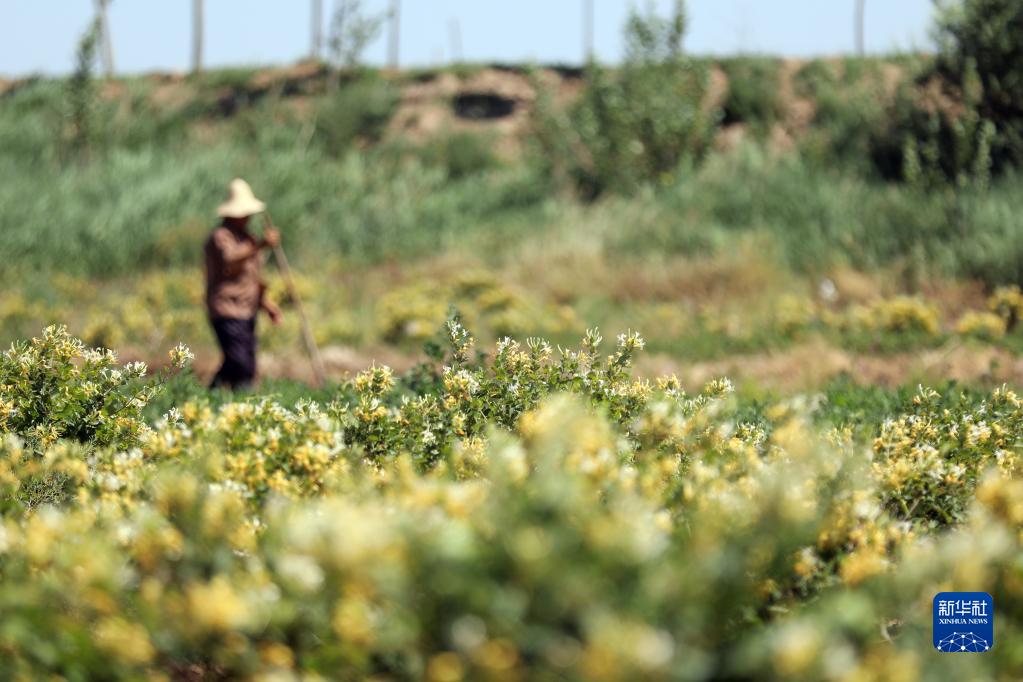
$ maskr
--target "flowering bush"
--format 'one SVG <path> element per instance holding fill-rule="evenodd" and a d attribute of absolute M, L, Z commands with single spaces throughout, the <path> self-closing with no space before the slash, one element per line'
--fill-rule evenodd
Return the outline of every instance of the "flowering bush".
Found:
<path fill-rule="evenodd" d="M 988 298 L 988 308 L 1003 319 L 1008 330 L 1012 331 L 1023 315 L 1023 293 L 1017 285 L 1000 287 Z"/>
<path fill-rule="evenodd" d="M 932 594 L 948 587 L 989 590 L 999 606 L 999 643 L 992 652 L 969 663 L 972 679 L 992 678 L 1016 668 L 1023 592 L 1012 571 L 1020 551 L 1023 498 L 1018 462 L 1023 410 L 1016 394 L 1001 388 L 980 403 L 962 402 L 922 389 L 905 411 L 880 425 L 871 449 L 844 426 L 819 435 L 803 401 L 778 404 L 751 419 L 722 379 L 689 396 L 672 376 L 650 383 L 632 380 L 628 369 L 643 340 L 628 332 L 604 356 L 599 335 L 590 331 L 578 351 L 507 340 L 482 359 L 465 329 L 452 321 L 444 363 L 404 378 L 378 366 L 342 386 L 332 406 L 301 402 L 289 409 L 261 397 L 213 409 L 201 400 L 182 405 L 129 441 L 38 441 L 30 452 L 7 420 L 0 429 L 0 677 L 309 679 L 385 677 L 395 679 L 825 679 L 941 676 L 961 664 L 936 659 L 925 640 Z M 90 353 L 57 329 L 15 353 L 33 376 L 49 376 L 57 394 L 79 379 L 61 358 Z M 46 472 L 62 474 L 62 494 L 31 505 L 9 504 L 32 479 Z"/>
<path fill-rule="evenodd" d="M 868 306 L 855 308 L 852 315 L 865 330 L 877 330 L 894 333 L 914 333 L 926 335 L 937 335 L 940 330 L 940 316 L 935 306 L 918 298 L 910 297 L 899 297 L 892 299 L 878 301 Z"/>
<path fill-rule="evenodd" d="M 87 349 L 81 341 L 69 336 L 64 327 L 52 326 L 45 329 L 41 337 L 15 344 L 0 356 L 0 431 L 16 434 L 42 448 L 64 438 L 96 446 L 131 447 L 138 444 L 148 429 L 141 416 L 142 411 L 158 389 L 158 385 L 141 382 L 148 369 L 144 363 L 134 362 L 122 367 L 116 366 L 116 353 L 102 349 Z M 187 347 L 179 346 L 171 352 L 172 365 L 182 366 L 192 359 Z"/>
<path fill-rule="evenodd" d="M 778 300 L 776 308 L 773 312 L 773 325 L 783 337 L 796 337 L 816 324 L 821 316 L 816 303 L 811 299 L 792 296 L 783 296 Z"/>
<path fill-rule="evenodd" d="M 971 311 L 962 316 L 956 326 L 956 333 L 961 336 L 977 338 L 983 340 L 997 340 L 1006 334 L 1006 320 L 1000 315 L 995 313 Z"/>
<path fill-rule="evenodd" d="M 71 495 L 70 484 L 87 478 L 83 452 L 105 449 L 131 450 L 150 436 L 151 430 L 142 417 L 143 410 L 160 389 L 160 384 L 142 381 L 148 369 L 144 363 L 136 362 L 120 367 L 112 350 L 86 348 L 81 341 L 70 336 L 62 325 L 45 328 L 41 337 L 15 344 L 0 356 L 0 435 L 7 434 L 0 446 L 0 491 L 5 492 L 3 508 L 15 502 L 31 508 L 43 503 L 62 502 Z M 171 367 L 183 368 L 192 360 L 192 353 L 180 344 L 170 352 Z"/>
<path fill-rule="evenodd" d="M 455 307 L 471 327 L 490 330 L 496 338 L 532 333 L 559 334 L 580 332 L 578 320 L 571 309 L 538 302 L 509 287 L 492 274 L 471 270 L 460 274 L 445 282 L 432 281 L 400 287 L 384 296 L 379 303 L 378 324 L 382 338 L 391 342 L 422 342 L 432 337 L 438 326 L 443 323 L 450 307 Z"/>

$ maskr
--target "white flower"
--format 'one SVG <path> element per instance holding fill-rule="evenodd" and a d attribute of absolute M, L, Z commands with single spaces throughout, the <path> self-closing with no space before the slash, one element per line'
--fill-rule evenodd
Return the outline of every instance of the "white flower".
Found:
<path fill-rule="evenodd" d="M 178 369 L 184 369 L 191 361 L 195 359 L 195 356 L 189 348 L 183 344 L 178 344 L 169 352 L 169 356 L 172 366 Z"/>
<path fill-rule="evenodd" d="M 102 476 L 99 482 L 101 487 L 105 490 L 111 492 L 115 492 L 121 489 L 124 485 L 120 478 L 113 474 L 107 473 Z"/>
<path fill-rule="evenodd" d="M 318 564 L 308 555 L 300 554 L 287 554 L 278 561 L 278 569 L 281 576 L 304 591 L 311 592 L 319 588 L 324 579 L 324 573 Z"/>
<path fill-rule="evenodd" d="M 125 367 L 125 371 L 130 375 L 141 377 L 145 376 L 148 370 L 146 363 L 140 361 L 136 361 L 127 364 Z"/>

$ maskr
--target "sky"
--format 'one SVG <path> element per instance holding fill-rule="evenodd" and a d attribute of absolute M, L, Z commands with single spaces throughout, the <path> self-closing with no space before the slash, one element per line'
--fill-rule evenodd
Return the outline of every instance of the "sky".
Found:
<path fill-rule="evenodd" d="M 402 0 L 400 52 L 403 67 L 444 64 L 456 57 L 453 36 L 460 32 L 462 60 L 476 62 L 580 63 L 583 52 L 582 0 Z M 792 56 L 830 55 L 853 52 L 854 0 L 688 0 L 689 28 L 685 45 L 689 52 L 699 54 L 765 53 Z M 309 0 L 206 0 L 206 66 L 283 64 L 296 61 L 309 54 L 311 29 Z M 67 73 L 72 68 L 75 44 L 94 13 L 94 0 L 0 0 L 0 76 Z M 191 0 L 112 0 L 109 11 L 116 69 L 122 73 L 186 70 L 190 59 Z M 927 49 L 933 0 L 866 0 L 866 49 L 872 53 Z M 673 0 L 595 0 L 595 48 L 600 61 L 615 63 L 623 53 L 622 26 L 631 5 L 651 2 L 667 11 Z M 365 61 L 382 65 L 387 59 L 386 30 L 366 51 Z M 367 12 L 386 12 L 390 0 L 362 0 Z M 328 17 L 334 0 L 324 0 Z"/>

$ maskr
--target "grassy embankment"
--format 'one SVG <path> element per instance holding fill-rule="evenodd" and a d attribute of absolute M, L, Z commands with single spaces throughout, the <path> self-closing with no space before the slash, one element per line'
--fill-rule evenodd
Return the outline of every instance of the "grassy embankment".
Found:
<path fill-rule="evenodd" d="M 0 331 L 5 341 L 35 333 L 44 322 L 65 321 L 88 340 L 148 354 L 171 341 L 185 340 L 202 349 L 210 344 L 199 304 L 198 252 L 227 177 L 244 175 L 269 201 L 316 317 L 322 344 L 359 350 L 338 358 L 339 372 L 374 358 L 395 359 L 420 347 L 454 304 L 483 336 L 542 334 L 568 344 L 590 326 L 644 329 L 652 350 L 685 361 L 816 345 L 867 354 L 981 341 L 1012 350 L 1019 342 L 991 317 L 963 315 L 984 311 L 991 288 L 1018 281 L 1023 248 L 1016 220 L 1023 207 L 1017 174 L 940 190 L 885 179 L 885 114 L 922 58 L 796 62 L 745 58 L 709 64 L 702 103 L 714 123 L 709 150 L 644 189 L 606 192 L 594 201 L 579 199 L 555 176 L 535 143 L 547 122 L 530 95 L 539 80 L 566 102 L 584 82 L 474 69 L 393 77 L 365 74 L 331 91 L 312 70 L 298 80 L 272 72 L 232 71 L 190 80 L 141 78 L 101 85 L 89 113 L 85 152 L 70 152 L 78 123 L 67 115 L 67 84 L 47 80 L 18 86 L 0 98 L 0 216 L 7 256 L 0 265 L 7 286 L 0 300 Z M 455 116 L 452 92 L 505 92 L 517 96 L 513 127 Z M 294 347 L 294 319 L 267 337 L 269 351 Z M 422 121 L 439 111 L 444 123 L 431 129 Z"/>

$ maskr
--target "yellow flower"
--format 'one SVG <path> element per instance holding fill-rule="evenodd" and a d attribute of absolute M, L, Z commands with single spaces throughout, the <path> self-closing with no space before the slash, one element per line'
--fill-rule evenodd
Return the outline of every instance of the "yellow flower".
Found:
<path fill-rule="evenodd" d="M 778 634 L 773 647 L 773 660 L 775 668 L 782 678 L 805 678 L 821 649 L 818 631 L 806 624 L 790 624 L 783 627 Z"/>
<path fill-rule="evenodd" d="M 277 668 L 290 669 L 294 666 L 294 657 L 293 653 L 289 647 L 280 643 L 273 642 L 263 645 L 260 649 L 260 658 L 266 665 Z"/>
<path fill-rule="evenodd" d="M 186 594 L 189 614 L 196 624 L 202 629 L 223 632 L 244 628 L 250 623 L 253 616 L 251 608 L 235 591 L 227 577 L 221 575 L 206 583 L 194 583 L 187 588 Z"/>
<path fill-rule="evenodd" d="M 155 651 L 146 629 L 136 624 L 131 623 L 119 617 L 110 617 L 100 621 L 94 632 L 94 636 L 97 646 L 107 654 L 128 664 L 139 665 L 149 663 L 155 657 Z"/>
<path fill-rule="evenodd" d="M 376 628 L 370 604 L 360 597 L 344 597 L 335 609 L 332 623 L 335 631 L 340 637 L 356 646 L 365 647 L 372 646 L 375 641 Z"/>
<path fill-rule="evenodd" d="M 1004 336 L 1006 329 L 1006 321 L 1000 316 L 991 312 L 978 312 L 972 311 L 967 313 L 957 322 L 956 329 L 957 334 L 986 340 L 996 340 Z"/>
<path fill-rule="evenodd" d="M 431 682 L 457 682 L 463 679 L 465 672 L 464 666 L 459 656 L 452 652 L 443 652 L 432 657 L 427 666 L 427 671 L 426 678 Z"/>

